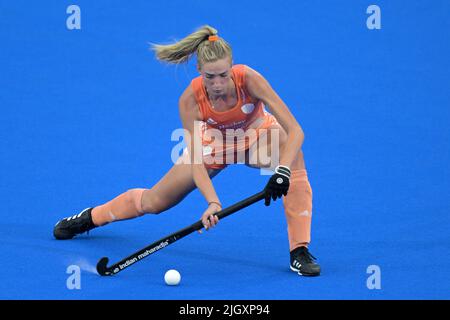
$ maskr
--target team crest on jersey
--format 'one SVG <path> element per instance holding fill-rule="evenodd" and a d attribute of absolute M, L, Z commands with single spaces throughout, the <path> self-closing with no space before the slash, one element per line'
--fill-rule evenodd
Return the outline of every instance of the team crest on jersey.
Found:
<path fill-rule="evenodd" d="M 246 104 L 241 107 L 242 112 L 246 114 L 249 114 L 254 110 L 255 106 L 254 104 L 248 103 L 250 104 Z"/>

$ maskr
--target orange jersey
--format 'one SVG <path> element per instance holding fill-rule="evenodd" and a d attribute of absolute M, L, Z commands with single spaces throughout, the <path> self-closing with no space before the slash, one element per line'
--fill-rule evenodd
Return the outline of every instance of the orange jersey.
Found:
<path fill-rule="evenodd" d="M 228 110 L 224 111 L 218 111 L 214 110 L 210 102 L 201 76 L 192 80 L 191 85 L 202 116 L 202 144 L 210 147 L 203 151 L 205 156 L 216 155 L 219 153 L 226 153 L 246 150 L 258 139 L 260 129 L 266 129 L 272 125 L 277 123 L 275 118 L 265 110 L 263 102 L 252 97 L 247 90 L 245 82 L 245 77 L 247 66 L 243 65 L 234 65 L 231 70 L 231 77 L 235 85 L 237 94 L 237 102 L 235 106 Z M 211 137 L 211 130 L 207 129 L 217 129 L 222 133 L 224 139 L 220 144 Z M 208 165 L 213 168 L 223 168 L 223 165 Z M 226 140 L 229 135 L 233 136 L 231 140 Z M 245 134 L 251 131 L 252 135 Z"/>
<path fill-rule="evenodd" d="M 264 106 L 262 101 L 259 101 L 251 97 L 246 88 L 245 81 L 246 65 L 234 65 L 231 70 L 232 72 L 231 76 L 235 84 L 238 101 L 234 107 L 226 111 L 218 111 L 214 110 L 210 102 L 201 76 L 194 79 L 191 83 L 199 108 L 203 118 L 208 127 L 221 130 L 230 129 L 241 129 L 245 130 L 249 128 L 249 125 L 257 119 L 263 119 L 264 115 Z M 258 127 L 257 125 L 252 127 Z"/>

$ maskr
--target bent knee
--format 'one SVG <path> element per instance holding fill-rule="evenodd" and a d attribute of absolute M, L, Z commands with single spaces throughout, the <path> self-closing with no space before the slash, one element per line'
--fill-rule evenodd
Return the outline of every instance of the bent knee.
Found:
<path fill-rule="evenodd" d="M 172 206 L 168 203 L 167 199 L 160 196 L 155 192 L 151 189 L 146 189 L 143 194 L 142 199 L 142 209 L 144 213 L 158 214 L 163 212 L 171 207 Z"/>
<path fill-rule="evenodd" d="M 126 195 L 125 201 L 128 203 L 126 204 L 128 208 L 132 208 L 134 209 L 132 210 L 137 212 L 137 216 L 143 216 L 145 212 L 142 205 L 142 201 L 143 195 L 146 189 L 141 188 L 137 188 L 133 189 L 130 189 L 125 193 Z"/>

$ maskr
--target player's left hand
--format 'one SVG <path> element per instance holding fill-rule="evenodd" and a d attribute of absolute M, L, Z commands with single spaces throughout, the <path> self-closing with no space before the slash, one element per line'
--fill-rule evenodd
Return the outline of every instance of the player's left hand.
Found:
<path fill-rule="evenodd" d="M 290 185 L 290 178 L 291 172 L 289 168 L 285 166 L 277 166 L 274 173 L 269 180 L 264 190 L 265 192 L 265 205 L 269 207 L 271 199 L 274 201 L 278 198 L 282 198 L 282 195 L 286 196 Z"/>

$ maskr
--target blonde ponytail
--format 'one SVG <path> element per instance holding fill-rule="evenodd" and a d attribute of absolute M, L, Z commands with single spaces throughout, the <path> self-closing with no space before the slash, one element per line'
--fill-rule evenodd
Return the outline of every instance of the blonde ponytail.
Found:
<path fill-rule="evenodd" d="M 232 50 L 230 45 L 225 40 L 220 37 L 216 40 L 210 41 L 210 36 L 214 36 L 218 34 L 216 29 L 208 25 L 204 25 L 191 34 L 176 43 L 166 45 L 152 44 L 152 49 L 155 53 L 158 60 L 176 64 L 179 64 L 187 62 L 193 54 L 197 54 L 199 67 L 208 62 L 213 62 L 226 57 L 232 58 Z"/>

